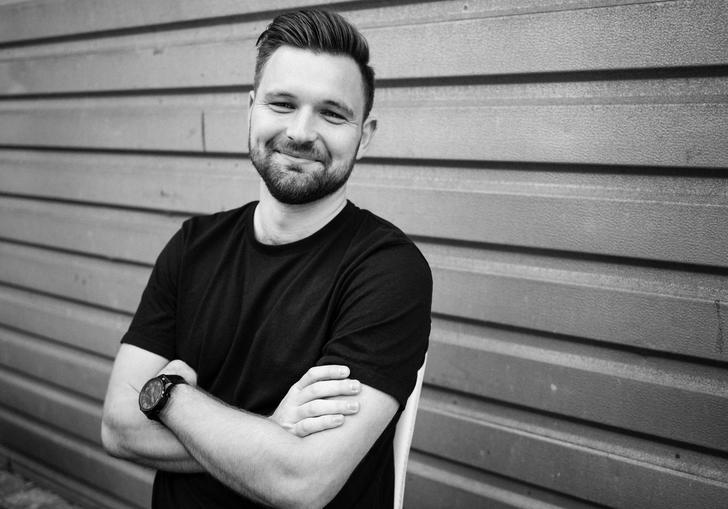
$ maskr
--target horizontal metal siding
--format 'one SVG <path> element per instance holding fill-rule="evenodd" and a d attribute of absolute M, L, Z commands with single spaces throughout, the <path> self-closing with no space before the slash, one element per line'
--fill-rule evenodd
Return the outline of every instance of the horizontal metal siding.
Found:
<path fill-rule="evenodd" d="M 380 128 L 371 151 L 352 176 L 351 199 L 393 221 L 414 237 L 432 265 L 435 282 L 431 351 L 409 468 L 406 501 L 407 507 L 720 507 L 728 494 L 727 368 L 728 266 L 727 100 L 728 10 L 720 1 L 520 0 L 516 2 L 331 3 L 364 30 L 371 43 L 378 80 L 376 107 Z M 108 457 L 99 448 L 100 406 L 112 360 L 158 251 L 186 216 L 236 207 L 257 197 L 257 178 L 247 159 L 247 92 L 251 89 L 255 39 L 275 11 L 311 2 L 134 2 L 31 1 L 0 5 L 0 442 L 1 452 L 35 475 L 64 484 L 103 507 L 142 507 L 148 504 L 151 472 Z"/>
<path fill-rule="evenodd" d="M 621 81 L 604 86 L 601 82 L 504 86 L 474 85 L 395 88 L 381 90 L 377 99 L 377 116 L 380 121 L 380 137 L 371 150 L 372 158 L 443 159 L 470 161 L 541 162 L 596 165 L 603 164 L 715 167 L 724 160 L 726 151 L 721 134 L 726 130 L 725 80 L 710 78 Z M 124 150 L 245 153 L 247 93 L 182 94 L 180 95 L 6 100 L 0 106 L 0 135 L 6 145 L 57 148 Z M 450 129 L 442 129 L 445 118 Z"/>

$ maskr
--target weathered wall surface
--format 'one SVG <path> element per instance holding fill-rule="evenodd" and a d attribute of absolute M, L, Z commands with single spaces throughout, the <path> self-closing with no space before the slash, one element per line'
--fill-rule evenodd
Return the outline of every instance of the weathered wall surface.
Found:
<path fill-rule="evenodd" d="M 432 265 L 435 281 L 433 330 L 428 367 L 409 469 L 406 503 L 409 508 L 540 507 L 706 508 L 723 506 L 728 498 L 728 157 L 728 6 L 715 1 L 537 0 L 420 2 L 333 2 L 329 4 L 362 28 L 370 41 L 379 83 L 375 106 L 381 126 L 371 152 L 354 173 L 351 199 L 402 226 L 418 243 Z M 257 182 L 247 158 L 246 107 L 252 80 L 255 38 L 277 11 L 318 2 L 295 1 L 169 0 L 33 0 L 0 3 L 0 449 L 20 466 L 108 507 L 144 507 L 150 498 L 150 472 L 105 456 L 99 445 L 101 403 L 112 360 L 158 251 L 186 216 L 235 207 L 257 197 Z"/>

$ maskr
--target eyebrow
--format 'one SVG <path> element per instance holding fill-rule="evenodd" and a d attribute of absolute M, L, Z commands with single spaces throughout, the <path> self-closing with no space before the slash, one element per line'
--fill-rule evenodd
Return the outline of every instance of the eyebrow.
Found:
<path fill-rule="evenodd" d="M 324 101 L 323 104 L 329 106 L 333 107 L 339 110 L 347 116 L 353 119 L 355 116 L 352 108 L 341 102 L 329 99 Z M 264 96 L 264 100 L 269 101 L 277 97 L 294 99 L 297 97 L 291 93 L 280 91 L 273 91 L 267 92 Z"/>

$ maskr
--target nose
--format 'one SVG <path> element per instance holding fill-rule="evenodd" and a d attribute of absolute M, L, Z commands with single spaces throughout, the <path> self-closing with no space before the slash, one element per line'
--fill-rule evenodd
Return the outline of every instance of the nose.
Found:
<path fill-rule="evenodd" d="M 299 143 L 305 143 L 314 141 L 316 137 L 313 112 L 310 111 L 306 108 L 299 108 L 294 114 L 289 117 L 289 122 L 286 129 L 286 134 L 290 140 Z"/>

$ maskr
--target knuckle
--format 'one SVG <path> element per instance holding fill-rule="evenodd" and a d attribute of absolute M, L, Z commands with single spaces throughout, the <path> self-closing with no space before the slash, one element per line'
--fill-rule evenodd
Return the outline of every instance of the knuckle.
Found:
<path fill-rule="evenodd" d="M 299 433 L 300 434 L 305 436 L 306 435 L 310 433 L 309 426 L 310 426 L 309 421 L 305 420 L 303 420 L 298 423 L 296 427 Z"/>
<path fill-rule="evenodd" d="M 337 366 L 332 365 L 330 366 L 325 366 L 325 374 L 327 379 L 335 379 L 340 378 L 340 368 Z"/>
<path fill-rule="evenodd" d="M 310 386 L 310 393 L 312 397 L 316 399 L 320 398 L 324 396 L 324 387 L 321 383 L 317 383 Z"/>
<path fill-rule="evenodd" d="M 325 378 L 325 370 L 324 372 L 325 366 L 316 366 L 311 368 L 307 371 L 307 375 L 309 378 L 311 384 Z"/>
<path fill-rule="evenodd" d="M 319 400 L 315 401 L 310 404 L 309 413 L 310 416 L 318 416 L 323 414 L 324 412 L 324 406 L 323 401 Z"/>
<path fill-rule="evenodd" d="M 328 415 L 326 420 L 327 426 L 329 428 L 338 426 L 342 424 L 343 422 L 343 415 L 338 414 L 334 414 L 332 415 Z"/>
<path fill-rule="evenodd" d="M 178 360 L 172 360 L 167 364 L 166 369 L 176 369 L 180 367 L 181 367 L 181 362 Z"/>

